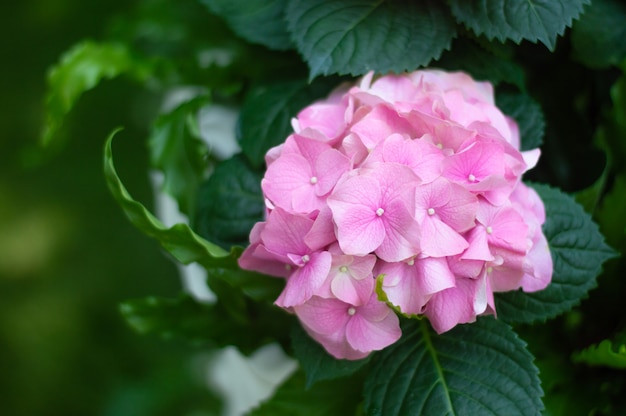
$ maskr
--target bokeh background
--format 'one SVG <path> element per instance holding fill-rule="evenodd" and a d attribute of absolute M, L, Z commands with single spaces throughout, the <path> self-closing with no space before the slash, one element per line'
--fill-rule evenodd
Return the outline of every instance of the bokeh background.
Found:
<path fill-rule="evenodd" d="M 0 3 L 0 90 L 2 94 L 0 124 L 0 414 L 9 416 L 86 415 L 194 415 L 219 414 L 219 403 L 205 388 L 205 375 L 197 360 L 203 360 L 203 349 L 178 342 L 136 335 L 124 322 L 119 312 L 119 302 L 148 295 L 171 295 L 181 288 L 176 266 L 160 251 L 159 245 L 132 228 L 108 192 L 102 174 L 102 147 L 107 134 L 118 125 L 127 127 L 117 164 L 121 175 L 134 196 L 149 207 L 153 197 L 147 173 L 146 132 L 139 121 L 157 103 L 122 79 L 112 80 L 83 96 L 65 128 L 65 135 L 72 138 L 64 149 L 46 160 L 37 162 L 36 144 L 42 128 L 46 70 L 73 44 L 84 38 L 100 39 L 115 16 L 129 11 L 135 2 L 124 0 L 31 0 Z"/>

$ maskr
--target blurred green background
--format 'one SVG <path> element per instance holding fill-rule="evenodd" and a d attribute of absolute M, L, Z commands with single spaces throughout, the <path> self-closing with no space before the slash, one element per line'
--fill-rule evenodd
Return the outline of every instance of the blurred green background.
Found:
<path fill-rule="evenodd" d="M 154 102 L 122 79 L 111 81 L 81 98 L 78 108 L 72 113 L 65 134 L 72 139 L 64 150 L 39 166 L 25 167 L 42 129 L 46 70 L 73 44 L 84 38 L 100 39 L 112 17 L 131 9 L 134 3 L 126 1 L 32 0 L 24 2 L 2 2 L 0 6 L 1 56 L 0 173 L 0 414 L 9 416 L 56 415 L 201 415 L 217 413 L 217 403 L 204 386 L 203 365 L 197 365 L 203 351 L 180 343 L 139 336 L 126 326 L 117 308 L 121 301 L 150 294 L 171 296 L 181 287 L 176 267 L 162 253 L 157 244 L 133 229 L 109 194 L 102 175 L 102 148 L 106 135 L 117 125 L 127 126 L 117 163 L 121 175 L 134 196 L 149 206 L 152 199 L 147 173 L 146 134 L 138 120 Z"/>

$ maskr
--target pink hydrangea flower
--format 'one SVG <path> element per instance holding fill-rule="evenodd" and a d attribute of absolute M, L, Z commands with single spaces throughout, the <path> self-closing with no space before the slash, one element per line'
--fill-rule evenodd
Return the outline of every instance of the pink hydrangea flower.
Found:
<path fill-rule="evenodd" d="M 546 218 L 543 204 L 536 192 L 521 182 L 521 175 L 537 163 L 539 149 L 521 152 L 518 126 L 495 106 L 492 85 L 474 80 L 466 74 L 423 69 L 409 74 L 376 77 L 371 72 L 354 85 L 342 85 L 327 98 L 305 108 L 291 121 L 294 131 L 284 143 L 269 150 L 265 158 L 268 168 L 262 183 L 268 213 L 266 219 L 251 230 L 250 244 L 239 260 L 240 267 L 286 279 L 285 287 L 275 304 L 297 315 L 306 331 L 336 358 L 360 359 L 397 341 L 401 335 L 397 312 L 407 316 L 426 316 L 439 334 L 457 325 L 472 322 L 480 315 L 495 314 L 494 292 L 514 290 L 534 291 L 544 289 L 552 278 L 552 258 L 541 227 Z"/>

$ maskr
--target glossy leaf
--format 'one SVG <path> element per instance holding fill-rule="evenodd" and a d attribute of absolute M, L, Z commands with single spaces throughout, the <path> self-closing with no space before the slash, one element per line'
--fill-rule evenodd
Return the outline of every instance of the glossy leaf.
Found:
<path fill-rule="evenodd" d="M 302 328 L 300 325 L 294 325 L 291 333 L 292 345 L 294 350 L 294 354 L 306 375 L 306 388 L 309 388 L 319 381 L 324 380 L 328 380 L 346 377 L 355 373 L 366 365 L 370 360 L 371 355 L 364 359 L 360 360 L 340 360 L 330 356 L 320 344 L 312 339 Z"/>
<path fill-rule="evenodd" d="M 497 106 L 506 114 L 515 119 L 518 124 L 522 151 L 536 148 L 542 146 L 545 126 L 544 116 L 541 108 L 539 104 L 529 96 L 525 94 L 499 93 L 496 97 Z"/>
<path fill-rule="evenodd" d="M 83 93 L 95 87 L 103 80 L 113 78 L 122 74 L 128 74 L 132 79 L 146 80 L 150 69 L 148 65 L 135 59 L 125 45 L 114 43 L 98 43 L 91 41 L 83 41 L 75 46 L 63 55 L 58 64 L 51 68 L 48 74 L 48 89 L 45 101 L 46 120 L 41 137 L 41 142 L 43 146 L 49 147 L 60 143 L 59 132 L 67 115 Z"/>
<path fill-rule="evenodd" d="M 247 245 L 250 231 L 255 223 L 263 220 L 265 208 L 263 197 L 260 185 L 262 175 L 252 170 L 248 163 L 240 155 L 219 163 L 212 174 L 202 185 L 199 192 L 195 228 L 200 235 L 226 249 L 234 245 Z"/>
<path fill-rule="evenodd" d="M 596 277 L 601 273 L 603 262 L 615 256 L 615 252 L 605 243 L 604 238 L 591 218 L 573 198 L 549 186 L 534 184 L 533 188 L 538 192 L 544 203 L 547 217 L 543 227 L 551 251 L 554 267 L 552 281 L 546 289 L 537 292 L 527 293 L 520 291 L 500 293 L 496 295 L 496 307 L 499 319 L 509 322 L 518 322 L 529 323 L 549 319 L 569 310 L 587 296 L 588 291 L 596 286 Z"/>
<path fill-rule="evenodd" d="M 351 0 L 294 0 L 289 3 L 287 14 L 288 27 L 299 51 L 310 66 L 310 78 L 336 73 L 343 74 L 361 75 L 371 70 L 381 72 L 414 70 L 438 58 L 445 49 L 449 48 L 456 33 L 456 29 L 443 2 L 433 0 L 411 1 Z"/>
<path fill-rule="evenodd" d="M 224 19 L 235 33 L 250 42 L 264 45 L 271 49 L 285 50 L 293 47 L 291 42 L 284 18 L 284 10 L 288 2 L 283 0 L 201 0 L 212 12 Z"/>
<path fill-rule="evenodd" d="M 491 317 L 482 317 L 475 323 L 457 326 L 453 330 L 437 336 L 426 321 L 407 321 L 403 326 L 403 336 L 400 341 L 384 350 L 372 360 L 372 367 L 364 386 L 365 411 L 369 416 L 432 415 L 539 415 L 543 407 L 541 400 L 542 390 L 532 355 L 526 350 L 525 344 L 508 325 Z"/>
<path fill-rule="evenodd" d="M 192 215 L 199 186 L 207 169 L 206 157 L 208 150 L 197 134 L 197 112 L 200 106 L 207 101 L 203 98 L 198 98 L 181 105 L 169 113 L 161 116 L 155 122 L 149 139 L 150 159 L 152 167 L 159 169 L 163 172 L 164 178 L 162 190 L 175 198 L 181 211 L 188 215 Z"/>
<path fill-rule="evenodd" d="M 290 122 L 301 109 L 329 93 L 332 88 L 339 84 L 339 80 L 331 79 L 321 80 L 308 84 L 304 80 L 279 83 L 268 86 L 261 86 L 254 89 L 249 93 L 243 105 L 238 123 L 237 136 L 243 153 L 254 168 L 261 168 L 264 164 L 264 157 L 267 150 L 284 142 L 292 130 Z"/>
<path fill-rule="evenodd" d="M 479 35 L 484 35 L 489 39 L 496 39 L 500 41 L 512 40 L 518 44 L 524 39 L 534 42 L 540 41 L 551 50 L 555 49 L 557 36 L 562 35 L 566 27 L 570 27 L 572 23 L 583 11 L 583 6 L 590 3 L 590 0 L 477 0 L 473 1 L 461 0 L 449 0 L 452 13 L 459 23 L 463 24 Z"/>
<path fill-rule="evenodd" d="M 626 369 L 626 345 L 622 344 L 618 346 L 616 351 L 613 349 L 611 340 L 604 340 L 598 344 L 595 344 L 581 351 L 574 353 L 572 358 L 574 362 L 583 363 L 592 366 L 600 366 L 618 369 Z"/>

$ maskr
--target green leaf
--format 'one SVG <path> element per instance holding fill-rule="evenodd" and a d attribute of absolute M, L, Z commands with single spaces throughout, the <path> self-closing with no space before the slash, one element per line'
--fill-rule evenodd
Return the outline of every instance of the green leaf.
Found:
<path fill-rule="evenodd" d="M 302 108 L 310 104 L 315 100 L 329 93 L 331 89 L 338 84 L 338 80 L 333 78 L 317 81 L 308 85 L 304 80 L 284 82 L 267 86 L 261 86 L 254 89 L 249 93 L 242 107 L 238 123 L 237 136 L 244 154 L 254 168 L 261 168 L 264 164 L 264 157 L 267 150 L 284 142 L 292 130 L 290 122 Z"/>
<path fill-rule="evenodd" d="M 259 300 L 274 300 L 282 288 L 283 281 L 256 273 L 243 270 L 238 267 L 237 260 L 243 251 L 242 247 L 234 247 L 227 251 L 197 235 L 187 224 L 180 223 L 168 228 L 139 202 L 133 199 L 124 186 L 118 176 L 113 163 L 111 146 L 113 138 L 119 130 L 115 130 L 108 138 L 105 145 L 104 163 L 105 179 L 112 194 L 132 224 L 145 234 L 157 240 L 167 252 L 171 254 L 176 260 L 184 264 L 196 262 L 206 268 L 212 275 L 220 278 L 232 286 L 241 290 L 249 297 Z"/>
<path fill-rule="evenodd" d="M 460 38 L 455 40 L 450 51 L 446 51 L 437 62 L 433 64 L 444 69 L 451 70 L 460 70 L 470 73 L 475 79 L 489 81 L 495 85 L 506 82 L 516 86 L 521 90 L 525 90 L 524 73 L 522 67 L 507 57 L 499 56 L 487 50 L 480 45 L 466 38 Z"/>
<path fill-rule="evenodd" d="M 497 106 L 506 114 L 513 118 L 517 121 L 519 128 L 522 151 L 533 149 L 541 146 L 543 142 L 545 124 L 543 112 L 539 104 L 529 96 L 525 94 L 503 93 L 499 93 L 496 97 Z"/>
<path fill-rule="evenodd" d="M 149 140 L 151 166 L 162 171 L 164 175 L 162 190 L 175 198 L 181 211 L 192 217 L 199 186 L 207 169 L 207 162 L 205 158 L 208 152 L 197 131 L 197 112 L 202 105 L 206 103 L 206 97 L 199 97 L 181 105 L 169 113 L 161 116 L 155 121 Z"/>
<path fill-rule="evenodd" d="M 48 84 L 48 89 L 45 100 L 46 119 L 41 138 L 41 144 L 45 147 L 57 146 L 61 145 L 61 140 L 59 133 L 65 118 L 82 94 L 98 85 L 103 79 L 110 79 L 125 74 L 140 81 L 146 80 L 150 72 L 149 64 L 137 60 L 124 45 L 115 43 L 98 43 L 91 41 L 85 41 L 76 45 L 62 56 L 59 62 L 49 70 L 47 78 Z"/>
<path fill-rule="evenodd" d="M 243 311 L 249 315 L 239 319 L 233 319 L 224 307 L 223 303 L 211 304 L 199 303 L 187 295 L 182 295 L 174 299 L 151 297 L 123 302 L 120 306 L 121 313 L 132 328 L 143 335 L 156 335 L 166 339 L 182 339 L 195 344 L 209 343 L 219 347 L 235 345 L 244 353 L 251 353 L 260 346 L 273 340 L 262 318 L 270 318 L 287 326 L 292 322 L 277 318 L 277 314 L 268 314 L 266 310 L 261 311 L 249 310 Z"/>
<path fill-rule="evenodd" d="M 596 277 L 601 273 L 603 262 L 615 256 L 615 252 L 605 243 L 604 238 L 591 218 L 572 197 L 546 185 L 533 184 L 533 188 L 537 191 L 544 203 L 546 210 L 546 221 L 542 227 L 548 242 L 552 256 L 554 267 L 552 281 L 548 287 L 541 291 L 529 293 L 519 291 L 496 294 L 496 308 L 499 318 L 509 322 L 529 323 L 549 319 L 569 310 L 587 296 L 588 291 L 596 286 Z"/>
<path fill-rule="evenodd" d="M 305 390 L 305 376 L 302 371 L 298 371 L 279 387 L 274 396 L 249 413 L 247 416 L 342 416 L 355 414 L 360 398 L 362 381 L 358 379 L 344 379 L 320 382 L 315 384 L 312 388 Z"/>
<path fill-rule="evenodd" d="M 438 0 L 404 1 L 360 0 L 295 0 L 290 2 L 286 13 L 289 29 L 298 49 L 309 65 L 311 79 L 317 76 L 335 73 L 343 74 L 362 75 L 371 70 L 379 72 L 401 72 L 427 65 L 449 47 L 456 34 L 455 26 L 444 4 Z"/>
<path fill-rule="evenodd" d="M 306 375 L 306 389 L 311 388 L 317 381 L 335 379 L 352 375 L 365 366 L 370 360 L 371 355 L 364 359 L 360 360 L 341 360 L 330 356 L 322 346 L 314 340 L 302 329 L 301 325 L 294 325 L 292 329 L 291 336 L 294 353 Z"/>
<path fill-rule="evenodd" d="M 612 347 L 612 342 L 609 340 L 604 340 L 599 344 L 595 344 L 581 351 L 574 353 L 572 357 L 573 361 L 579 363 L 583 363 L 592 366 L 599 366 L 608 367 L 616 369 L 626 369 L 626 344 L 619 345 L 616 352 Z"/>
<path fill-rule="evenodd" d="M 174 258 L 184 264 L 188 264 L 192 262 L 197 262 L 206 267 L 237 268 L 236 260 L 237 256 L 234 252 L 229 253 L 220 247 L 203 239 L 191 230 L 188 225 L 180 223 L 168 228 L 164 226 L 162 222 L 153 215 L 139 202 L 133 199 L 120 180 L 114 167 L 111 146 L 113 138 L 119 130 L 115 130 L 106 141 L 104 156 L 104 169 L 106 182 L 112 194 L 132 224 L 145 234 L 158 240 L 165 250 L 171 254 Z"/>
<path fill-rule="evenodd" d="M 593 0 L 592 4 L 573 26 L 571 35 L 572 47 L 572 54 L 575 59 L 592 68 L 605 68 L 612 65 L 618 65 L 626 56 L 626 3 L 615 0 Z"/>
<path fill-rule="evenodd" d="M 476 323 L 460 325 L 442 335 L 436 335 L 425 321 L 406 321 L 403 326 L 403 337 L 396 343 L 379 353 L 372 361 L 372 366 L 364 386 L 365 411 L 369 416 L 382 415 L 388 416 L 413 415 L 538 415 L 543 408 L 541 400 L 542 390 L 532 355 L 526 349 L 525 344 L 508 325 L 491 317 L 480 317 Z"/>
<path fill-rule="evenodd" d="M 489 39 L 497 39 L 504 42 L 509 39 L 519 43 L 524 39 L 534 42 L 540 41 L 551 50 L 555 49 L 557 36 L 562 35 L 566 27 L 570 27 L 572 23 L 583 11 L 583 6 L 590 3 L 591 0 L 448 0 L 452 13 L 459 23 L 462 23 L 478 35 L 484 35 Z"/>
<path fill-rule="evenodd" d="M 290 49 L 292 45 L 284 18 L 284 10 L 287 4 L 287 0 L 201 0 L 212 12 L 224 19 L 235 33 L 250 42 L 264 45 L 271 49 L 282 50 Z"/>
<path fill-rule="evenodd" d="M 260 185 L 262 177 L 260 173 L 254 172 L 241 156 L 237 155 L 230 159 L 222 162 L 217 165 L 214 172 L 202 185 L 199 192 L 196 220 L 194 227 L 200 235 L 226 249 L 234 245 L 247 245 L 250 231 L 255 223 L 263 220 L 265 208 L 264 201 Z"/>

